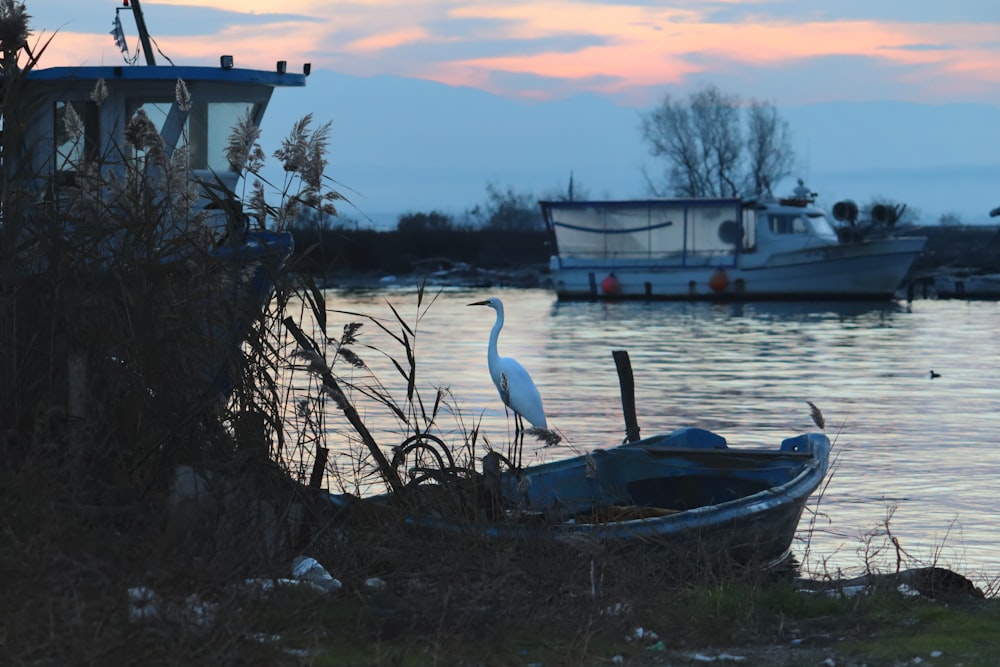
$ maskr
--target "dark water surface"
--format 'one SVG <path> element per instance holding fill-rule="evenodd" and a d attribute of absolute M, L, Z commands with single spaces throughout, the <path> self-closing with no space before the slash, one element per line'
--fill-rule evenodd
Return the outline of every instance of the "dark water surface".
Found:
<path fill-rule="evenodd" d="M 449 387 L 447 410 L 438 420 L 440 436 L 459 446 L 473 425 L 495 448 L 504 448 L 512 428 L 486 369 L 486 344 L 494 318 L 491 309 L 465 307 L 469 302 L 499 295 L 506 305 L 506 324 L 500 338 L 500 354 L 516 357 L 528 368 L 541 392 L 551 427 L 563 434 L 563 445 L 526 452 L 526 464 L 620 443 L 625 434 L 613 350 L 628 350 L 635 375 L 638 420 L 644 436 L 694 424 L 720 433 L 733 446 L 776 446 L 783 438 L 815 429 L 806 400 L 821 408 L 836 457 L 827 489 L 812 499 L 821 514 L 803 516 L 795 551 L 809 569 L 856 573 L 870 560 L 884 571 L 895 567 L 896 549 L 880 528 L 891 512 L 890 530 L 910 559 L 952 568 L 982 583 L 1000 576 L 1000 527 L 994 491 L 1000 478 L 1000 393 L 997 372 L 1000 362 L 1000 305 L 990 302 L 918 300 L 910 304 L 825 303 L 821 304 L 595 303 L 558 302 L 550 291 L 529 289 L 446 290 L 418 313 L 415 288 L 363 292 L 327 291 L 327 307 L 379 317 L 395 331 L 390 302 L 416 332 L 417 388 L 429 403 L 437 386 Z M 331 462 L 342 471 L 352 465 L 360 447 L 331 404 L 326 424 L 335 453 Z M 387 409 L 357 399 L 364 418 L 383 446 L 395 445 L 405 435 Z M 395 397 L 405 398 L 405 389 L 387 356 L 354 346 Z M 369 323 L 364 326 L 360 341 L 406 364 L 403 349 Z M 332 313 L 328 330 L 336 338 L 342 325 L 360 318 Z M 357 370 L 358 384 L 369 381 Z M 803 539 L 812 522 L 811 539 Z"/>

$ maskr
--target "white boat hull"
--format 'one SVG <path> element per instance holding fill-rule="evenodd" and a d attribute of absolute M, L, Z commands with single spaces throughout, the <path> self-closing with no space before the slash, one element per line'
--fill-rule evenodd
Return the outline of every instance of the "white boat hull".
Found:
<path fill-rule="evenodd" d="M 672 266 L 665 262 L 637 260 L 608 260 L 553 257 L 550 265 L 552 281 L 559 298 L 568 299 L 618 298 L 645 299 L 769 300 L 776 299 L 892 299 L 900 287 L 910 266 L 923 247 L 926 239 L 901 237 L 829 246 L 770 255 L 762 264 L 750 253 L 738 256 L 727 264 L 695 266 Z"/>
<path fill-rule="evenodd" d="M 831 219 L 808 198 L 768 199 L 701 198 L 679 199 L 568 201 L 540 201 L 544 219 L 554 234 L 558 254 L 550 260 L 553 285 L 560 299 L 630 298 L 639 299 L 772 300 L 847 299 L 887 300 L 893 298 L 926 242 L 926 238 L 857 234 L 847 238 L 836 230 Z"/>

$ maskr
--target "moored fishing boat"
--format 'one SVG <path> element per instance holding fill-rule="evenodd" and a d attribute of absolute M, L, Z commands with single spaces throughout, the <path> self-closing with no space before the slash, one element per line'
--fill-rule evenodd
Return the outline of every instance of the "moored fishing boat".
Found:
<path fill-rule="evenodd" d="M 20 44 L 10 33 L 3 49 L 2 94 L 3 141 L 1 170 L 3 199 L 0 227 L 4 238 L 3 277 L 5 290 L 24 307 L 44 291 L 43 282 L 59 285 L 62 294 L 76 294 L 77 304 L 89 298 L 107 312 L 103 322 L 115 321 L 111 314 L 127 308 L 131 338 L 140 333 L 137 304 L 147 308 L 153 322 L 146 340 L 150 348 L 177 353 L 176 365 L 189 373 L 193 384 L 229 390 L 229 363 L 245 337 L 246 328 L 270 297 L 276 274 L 292 252 L 292 235 L 250 220 L 236 191 L 245 169 L 250 146 L 242 154 L 231 138 L 238 127 L 256 132 L 275 88 L 305 86 L 307 72 L 292 73 L 280 62 L 273 71 L 236 68 L 232 56 L 221 56 L 218 66 L 156 65 L 139 1 L 118 8 L 132 11 L 146 58 L 145 65 L 126 58 L 126 65 L 39 67 L 42 48 L 33 53 L 26 47 L 27 28 Z M 127 365 L 130 354 L 120 348 L 105 355 Z M 125 38 L 116 14 L 115 40 L 124 49 Z M 26 21 L 22 6 L 16 20 Z"/>
<path fill-rule="evenodd" d="M 785 199 L 675 199 L 575 201 L 540 201 L 543 216 L 556 241 L 557 253 L 550 260 L 551 280 L 560 299 L 626 298 L 647 299 L 775 300 L 792 299 L 888 300 L 892 299 L 926 240 L 921 237 L 899 237 L 888 233 L 859 237 L 845 233 L 808 197 L 799 196 Z"/>

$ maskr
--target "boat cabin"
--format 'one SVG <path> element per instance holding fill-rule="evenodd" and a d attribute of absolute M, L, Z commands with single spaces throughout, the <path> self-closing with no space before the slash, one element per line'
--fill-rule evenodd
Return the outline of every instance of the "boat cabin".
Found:
<path fill-rule="evenodd" d="M 83 162 L 95 163 L 112 170 L 134 156 L 135 148 L 129 148 L 124 135 L 129 122 L 141 109 L 159 130 L 168 157 L 180 146 L 187 146 L 192 176 L 206 184 L 218 181 L 231 190 L 235 188 L 243 165 L 230 165 L 225 154 L 232 129 L 245 114 L 258 126 L 276 86 L 304 86 L 306 75 L 286 72 L 234 69 L 225 59 L 219 67 L 133 66 L 58 67 L 31 71 L 24 77 L 21 99 L 25 123 L 17 156 L 5 156 L 5 172 L 9 185 L 40 189 L 71 183 Z"/>
<path fill-rule="evenodd" d="M 755 231 L 755 244 L 742 247 L 745 265 L 752 265 L 754 257 L 772 256 L 780 253 L 795 252 L 814 248 L 839 245 L 840 240 L 827 213 L 810 202 L 799 200 L 766 200 L 747 207 L 746 216 Z"/>
<path fill-rule="evenodd" d="M 662 267 L 735 266 L 739 257 L 745 263 L 751 255 L 762 256 L 839 244 L 838 237 L 826 213 L 805 201 L 775 200 L 748 202 L 738 199 L 653 199 L 613 201 L 540 201 L 545 222 L 555 235 L 560 258 L 599 261 L 614 260 L 623 264 L 653 262 Z"/>

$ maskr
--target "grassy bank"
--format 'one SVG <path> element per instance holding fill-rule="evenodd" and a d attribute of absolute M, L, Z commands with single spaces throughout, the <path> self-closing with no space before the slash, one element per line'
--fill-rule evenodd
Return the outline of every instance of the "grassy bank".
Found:
<path fill-rule="evenodd" d="M 282 655 L 282 647 L 302 650 L 312 664 L 327 665 L 678 665 L 715 661 L 765 666 L 914 664 L 917 658 L 936 665 L 997 665 L 1000 648 L 995 631 L 1000 609 L 996 600 L 908 598 L 890 590 L 852 597 L 801 592 L 796 583 L 748 581 L 739 577 L 677 585 L 647 561 L 645 568 L 624 560 L 560 561 L 556 577 L 552 565 L 527 564 L 507 555 L 463 562 L 445 581 L 424 570 L 407 568 L 405 577 L 389 576 L 387 589 L 373 592 L 362 587 L 335 601 L 289 595 L 271 617 L 262 617 L 260 627 L 283 638 L 267 650 L 270 659 L 295 664 Z M 592 595 L 589 572 L 592 564 L 605 580 L 597 595 Z"/>
<path fill-rule="evenodd" d="M 953 586 L 914 596 L 912 587 L 898 589 L 890 578 L 864 592 L 852 587 L 809 593 L 791 571 L 772 573 L 738 569 L 693 551 L 672 552 L 655 549 L 617 553 L 552 544 L 517 546 L 414 532 L 391 520 L 324 527 L 308 549 L 344 586 L 333 594 L 300 583 L 276 583 L 271 577 L 289 577 L 288 562 L 269 564 L 252 556 L 247 544 L 238 547 L 206 533 L 177 536 L 174 543 L 154 524 L 145 535 L 122 519 L 114 528 L 106 522 L 53 512 L 36 540 L 16 546 L 37 549 L 36 557 L 14 576 L 9 547 L 3 560 L 5 589 L 0 650 L 3 665 L 136 665 L 497 666 L 686 665 L 714 661 L 771 667 L 826 664 L 883 666 L 913 664 L 992 666 L 1000 663 L 1000 603 L 992 590 L 982 599 Z M 130 592 L 139 588 L 152 594 L 139 602 Z"/>
<path fill-rule="evenodd" d="M 269 659 L 292 665 L 287 649 L 314 665 L 611 665 L 699 664 L 699 656 L 725 663 L 725 656 L 740 656 L 745 665 L 902 665 L 919 658 L 937 665 L 996 665 L 1000 659 L 1000 643 L 994 630 L 1000 618 L 1000 604 L 993 589 L 984 598 L 972 593 L 961 576 L 943 578 L 936 583 L 913 580 L 901 589 L 893 576 L 872 578 L 865 591 L 820 578 L 802 581 L 791 568 L 778 572 L 741 569 L 692 548 L 679 552 L 654 547 L 622 553 L 545 544 L 528 548 L 410 533 L 403 526 L 386 523 L 346 528 L 324 556 L 346 587 L 335 597 L 295 590 L 275 602 L 279 606 L 252 618 L 258 631 L 282 638 L 264 650 Z"/>

